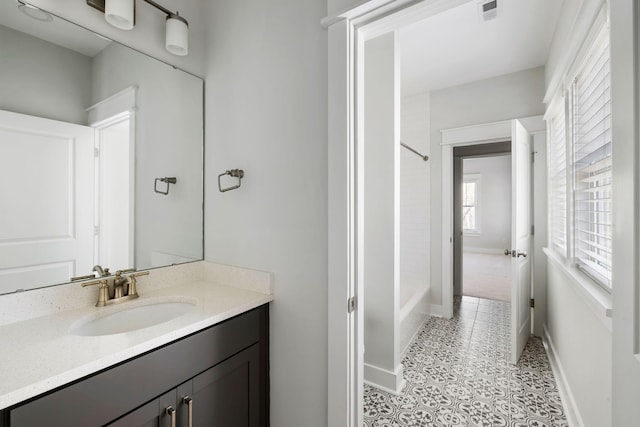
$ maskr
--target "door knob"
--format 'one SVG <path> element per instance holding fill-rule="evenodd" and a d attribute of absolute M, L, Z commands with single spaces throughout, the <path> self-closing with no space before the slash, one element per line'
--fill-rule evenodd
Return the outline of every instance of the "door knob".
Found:
<path fill-rule="evenodd" d="M 509 256 L 516 257 L 521 257 L 521 256 L 526 258 L 527 256 L 527 252 L 525 251 L 519 252 L 521 251 L 515 250 L 505 249 L 504 251 L 504 255 Z"/>

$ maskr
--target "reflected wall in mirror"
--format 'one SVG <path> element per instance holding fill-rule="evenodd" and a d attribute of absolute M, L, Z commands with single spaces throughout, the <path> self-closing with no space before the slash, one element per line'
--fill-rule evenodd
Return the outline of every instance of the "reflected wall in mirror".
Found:
<path fill-rule="evenodd" d="M 37 21 L 19 12 L 15 2 L 7 1 L 0 6 L 0 173 L 0 294 L 68 282 L 71 277 L 90 274 L 94 265 L 99 264 L 115 270 L 129 268 L 144 269 L 203 259 L 203 80 L 54 16 L 51 21 Z M 154 192 L 155 179 L 167 177 L 177 178 L 166 195 Z"/>

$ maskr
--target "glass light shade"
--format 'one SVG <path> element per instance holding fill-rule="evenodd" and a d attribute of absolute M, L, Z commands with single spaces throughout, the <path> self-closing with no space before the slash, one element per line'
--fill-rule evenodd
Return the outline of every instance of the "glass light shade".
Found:
<path fill-rule="evenodd" d="M 172 14 L 167 17 L 166 22 L 165 46 L 167 50 L 174 55 L 183 56 L 188 55 L 188 25 L 185 19 L 177 15 Z"/>
<path fill-rule="evenodd" d="M 131 30 L 134 26 L 134 0 L 105 0 L 105 18 L 108 23 L 117 28 L 125 30 Z"/>

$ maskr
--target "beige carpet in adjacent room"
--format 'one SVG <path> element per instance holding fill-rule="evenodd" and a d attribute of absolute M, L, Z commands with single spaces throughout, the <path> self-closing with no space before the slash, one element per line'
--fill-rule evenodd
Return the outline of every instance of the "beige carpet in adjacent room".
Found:
<path fill-rule="evenodd" d="M 472 252 L 463 252 L 463 293 L 464 295 L 502 301 L 511 301 L 511 258 L 501 254 L 488 254 Z"/>

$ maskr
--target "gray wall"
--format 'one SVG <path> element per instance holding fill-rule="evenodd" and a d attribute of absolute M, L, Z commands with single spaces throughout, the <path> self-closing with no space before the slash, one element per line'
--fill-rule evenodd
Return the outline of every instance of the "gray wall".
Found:
<path fill-rule="evenodd" d="M 431 162 L 424 160 L 405 148 L 400 148 L 400 288 L 407 286 L 419 289 L 429 288 L 430 270 L 429 237 L 430 213 L 430 178 Z M 430 110 L 429 93 L 411 96 L 401 100 L 401 141 L 425 155 L 430 155 L 430 145 L 429 118 Z"/>
<path fill-rule="evenodd" d="M 558 379 L 565 381 L 576 409 L 585 427 L 611 426 L 612 360 L 612 337 L 610 329 L 602 315 L 596 314 L 578 290 L 570 282 L 574 280 L 553 262 L 548 262 L 547 311 L 546 328 L 553 352 L 563 371 L 564 378 Z"/>
<path fill-rule="evenodd" d="M 275 272 L 275 298 L 271 312 L 271 426 L 327 426 L 327 63 L 327 33 L 319 23 L 326 13 L 326 2 L 322 0 L 285 0 L 274 3 L 260 0 L 206 2 L 205 14 L 208 24 L 206 69 L 206 224 L 205 259 Z M 231 168 L 244 168 L 245 176 L 241 189 L 221 194 L 214 184 L 217 174 Z"/>
<path fill-rule="evenodd" d="M 481 175 L 478 213 L 479 211 L 479 234 L 465 234 L 463 239 L 464 251 L 483 250 L 493 250 L 493 252 L 500 252 L 511 246 L 511 178 L 511 155 L 463 159 L 463 174 L 477 174 Z"/>
<path fill-rule="evenodd" d="M 567 272 L 571 269 L 549 260 L 547 264 L 548 271 L 546 324 L 545 335 L 557 364 L 563 369 L 563 377 L 558 379 L 563 382 L 571 404 L 570 411 L 588 427 L 604 427 L 612 425 L 612 330 L 611 319 L 606 317 L 594 298 L 586 295 L 586 287 Z M 602 3 L 596 0 L 565 0 L 550 52 L 546 75 L 548 85 L 561 81 L 563 74 L 574 59 L 578 46 L 571 40 L 577 38 L 581 41 L 585 31 L 591 24 L 592 18 L 587 17 L 588 13 L 581 15 L 581 11 L 597 9 Z M 573 269 L 574 275 L 580 276 L 580 273 Z"/>
<path fill-rule="evenodd" d="M 169 53 L 165 48 L 165 15 L 150 5 L 142 3 L 136 8 L 136 23 L 135 28 L 129 31 L 123 31 L 112 26 L 106 22 L 102 13 L 87 5 L 85 0 L 30 0 L 29 3 L 69 20 L 80 24 L 84 27 L 155 57 L 200 76 L 204 76 L 204 58 L 205 54 L 204 33 L 208 24 L 202 11 L 203 6 L 210 0 L 163 0 L 158 3 L 170 10 L 177 11 L 189 21 L 189 54 L 185 56 L 176 56 Z"/>
<path fill-rule="evenodd" d="M 0 109 L 14 112 L 83 125 L 87 124 L 87 114 L 84 109 L 90 105 L 91 85 L 91 58 L 70 50 L 4 26 L 0 26 Z"/>
<path fill-rule="evenodd" d="M 132 85 L 138 85 L 136 97 L 136 147 L 135 264 L 140 268 L 152 266 L 152 255 L 154 251 L 195 259 L 202 259 L 202 152 L 203 130 L 202 95 L 203 85 L 202 80 L 119 44 L 113 43 L 94 58 L 92 101 L 96 103 Z M 178 178 L 176 185 L 171 185 L 169 195 L 165 196 L 154 193 L 154 178 L 166 176 Z"/>
<path fill-rule="evenodd" d="M 544 94 L 544 67 L 539 67 L 477 82 L 431 92 L 431 172 L 431 194 L 432 206 L 438 206 L 442 196 L 441 144 L 442 140 L 441 130 L 470 125 L 488 123 L 522 117 L 542 115 L 545 111 L 542 101 Z M 442 259 L 441 254 L 442 228 L 442 217 L 440 208 L 432 209 L 431 228 L 431 265 L 432 305 L 442 305 Z"/>

